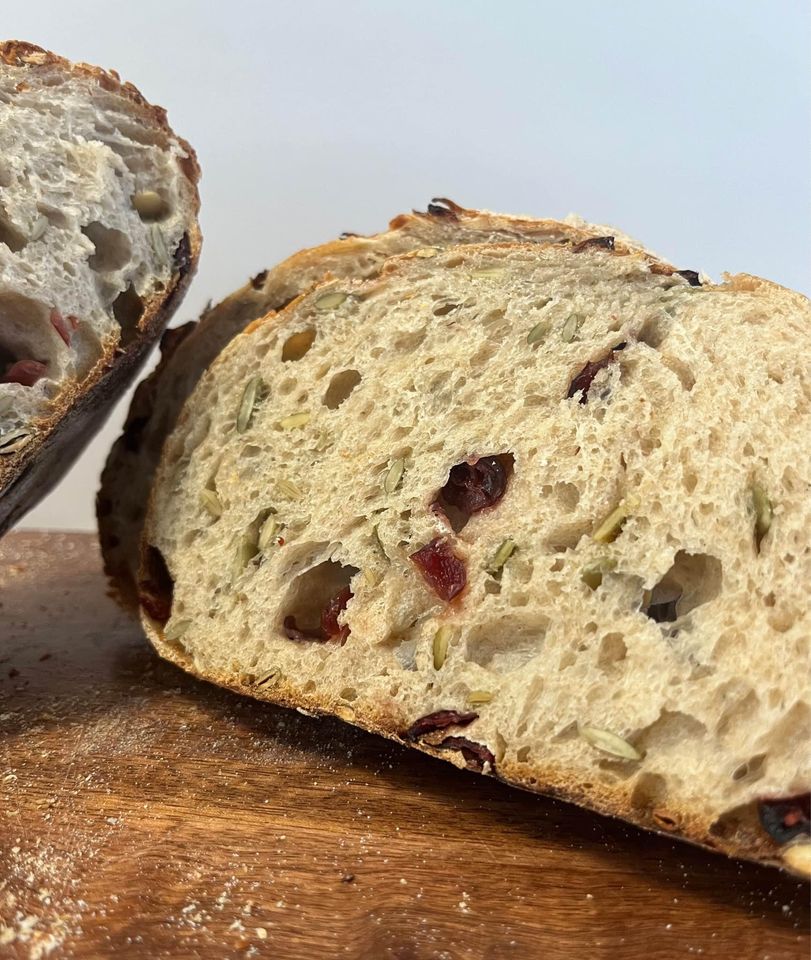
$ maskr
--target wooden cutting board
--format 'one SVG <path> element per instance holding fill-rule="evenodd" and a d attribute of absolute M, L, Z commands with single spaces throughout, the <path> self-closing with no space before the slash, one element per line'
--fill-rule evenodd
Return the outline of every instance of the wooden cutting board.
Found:
<path fill-rule="evenodd" d="M 399 960 L 624 958 L 654 960 L 695 957 L 776 960 L 809 956 L 808 887 L 775 870 L 738 863 L 468 773 L 331 721 L 269 707 L 197 682 L 154 656 L 137 627 L 107 599 L 95 541 L 90 535 L 17 533 L 0 543 L 0 958 L 271 958 L 395 958 Z"/>

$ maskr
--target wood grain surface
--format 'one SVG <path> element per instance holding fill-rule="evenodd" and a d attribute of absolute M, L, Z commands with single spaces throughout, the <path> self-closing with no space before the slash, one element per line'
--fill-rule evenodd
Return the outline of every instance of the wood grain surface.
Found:
<path fill-rule="evenodd" d="M 659 960 L 690 957 L 777 960 L 809 956 L 808 886 L 774 869 L 738 863 L 544 798 L 527 795 L 357 731 L 338 721 L 320 720 L 249 701 L 194 680 L 156 658 L 133 623 L 107 598 L 94 539 L 88 535 L 17 533 L 0 544 L 0 958 L 271 958 L 395 958 L 401 960 L 616 958 Z"/>

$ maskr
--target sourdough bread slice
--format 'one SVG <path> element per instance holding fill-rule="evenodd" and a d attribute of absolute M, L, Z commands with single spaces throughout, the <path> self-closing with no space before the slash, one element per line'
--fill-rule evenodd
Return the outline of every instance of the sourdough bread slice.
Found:
<path fill-rule="evenodd" d="M 144 629 L 160 654 L 199 676 L 262 699 L 334 715 L 467 767 L 738 856 L 801 869 L 808 867 L 809 583 L 811 576 L 811 377 L 811 307 L 804 297 L 750 276 L 702 287 L 645 260 L 588 243 L 573 245 L 480 245 L 396 258 L 369 281 L 330 280 L 237 336 L 200 380 L 165 447 L 146 520 L 140 596 Z"/>
<path fill-rule="evenodd" d="M 163 110 L 148 103 L 133 86 L 121 82 L 117 75 L 83 64 L 74 64 L 32 45 L 11 40 L 0 45 L 0 417 L 0 534 L 32 506 L 61 476 L 97 428 L 117 395 L 125 388 L 183 296 L 197 262 L 201 240 L 197 224 L 199 171 L 192 147 L 172 133 Z"/>
<path fill-rule="evenodd" d="M 614 228 L 589 224 L 575 216 L 563 221 L 510 216 L 466 209 L 447 199 L 433 199 L 426 213 L 416 212 L 395 217 L 385 232 L 369 237 L 348 234 L 339 240 L 298 252 L 271 270 L 262 272 L 239 290 L 205 312 L 200 321 L 167 332 L 161 345 L 162 355 L 158 368 L 137 387 L 123 432 L 108 456 L 97 501 L 99 532 L 106 571 L 115 595 L 125 606 L 137 609 L 136 585 L 139 541 L 148 497 L 163 442 L 174 425 L 180 410 L 200 376 L 225 345 L 250 322 L 283 306 L 326 276 L 366 278 L 375 275 L 388 257 L 420 249 L 423 256 L 448 245 L 487 242 L 580 242 L 611 234 L 618 249 L 640 251 L 654 263 L 660 259 Z"/>

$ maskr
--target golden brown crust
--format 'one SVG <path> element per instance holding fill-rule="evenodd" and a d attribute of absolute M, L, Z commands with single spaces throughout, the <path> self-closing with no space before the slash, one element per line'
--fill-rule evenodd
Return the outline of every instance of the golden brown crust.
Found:
<path fill-rule="evenodd" d="M 602 786 L 586 790 L 579 784 L 568 779 L 553 768 L 520 768 L 514 764 L 497 762 L 495 770 L 483 772 L 513 787 L 563 800 L 600 814 L 628 821 L 643 829 L 680 839 L 727 856 L 785 868 L 778 845 L 753 823 L 740 823 L 730 833 L 713 832 L 713 822 L 688 809 L 646 810 L 633 806 L 627 788 Z M 313 693 L 305 693 L 287 678 L 280 677 L 259 686 L 264 678 L 245 674 L 209 675 L 198 670 L 178 645 L 162 640 L 160 626 L 142 616 L 148 639 L 160 656 L 200 679 L 266 702 L 316 715 L 336 716 L 370 733 L 382 736 L 463 768 L 466 763 L 457 751 L 442 750 L 424 740 L 412 741 L 404 734 L 415 718 L 395 715 L 385 709 L 353 708 L 345 703 L 320 701 Z"/>
<path fill-rule="evenodd" d="M 188 244 L 188 253 L 178 265 L 166 289 L 146 300 L 138 326 L 139 334 L 123 347 L 113 340 L 105 344 L 101 358 L 81 382 L 67 382 L 51 404 L 47 415 L 35 423 L 36 437 L 17 453 L 3 457 L 0 464 L 0 536 L 11 526 L 60 479 L 91 434 L 100 426 L 112 402 L 131 382 L 156 338 L 167 324 L 183 297 L 196 269 L 203 239 L 196 218 L 200 203 L 197 185 L 201 172 L 194 151 L 186 141 L 176 136 L 168 124 L 166 110 L 149 103 L 131 83 L 122 83 L 117 73 L 82 63 L 74 63 L 30 43 L 12 40 L 0 43 L 0 61 L 8 65 L 35 70 L 58 70 L 94 81 L 105 90 L 124 96 L 133 104 L 145 122 L 157 127 L 179 144 L 187 155 L 179 163 L 192 188 L 195 218 L 182 242 Z"/>

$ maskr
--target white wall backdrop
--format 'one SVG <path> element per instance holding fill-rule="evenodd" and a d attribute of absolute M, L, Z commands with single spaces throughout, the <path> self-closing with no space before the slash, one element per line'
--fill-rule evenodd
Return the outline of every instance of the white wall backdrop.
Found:
<path fill-rule="evenodd" d="M 167 110 L 174 128 L 194 144 L 202 166 L 204 249 L 199 274 L 175 321 L 182 323 L 262 269 L 297 249 L 350 230 L 372 233 L 398 212 L 445 194 L 466 205 L 552 217 L 575 211 L 592 220 L 615 224 L 687 269 L 749 271 L 811 293 L 811 65 L 811 7 L 806 0 L 681 0 L 677 3 L 534 0 L 214 0 L 35 0 L 3 6 L 2 29 L 7 38 L 30 40 L 66 56 L 114 68 Z M 70 475 L 24 522 L 25 526 L 91 528 L 97 476 L 126 410 L 126 397 Z"/>

